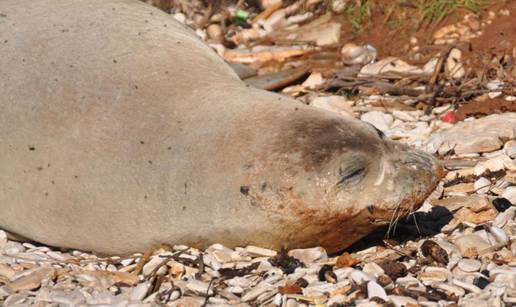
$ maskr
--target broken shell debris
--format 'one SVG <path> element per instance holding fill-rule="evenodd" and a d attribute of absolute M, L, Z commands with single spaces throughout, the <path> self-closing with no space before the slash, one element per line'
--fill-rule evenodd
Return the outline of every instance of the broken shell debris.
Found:
<path fill-rule="evenodd" d="M 423 39 L 414 37 L 407 40 L 406 56 L 384 56 L 382 48 L 372 43 L 345 41 L 345 29 L 336 16 L 344 14 L 352 1 L 300 1 L 264 0 L 256 11 L 237 5 L 223 8 L 207 7 L 200 1 L 150 1 L 190 27 L 232 65 L 239 76 L 251 85 L 280 91 L 304 103 L 346 116 L 354 116 L 373 125 L 388 137 L 438 155 L 447 171 L 445 178 L 420 209 L 407 218 L 394 221 L 390 228 L 371 236 L 343 253 L 329 256 L 322 247 L 277 251 L 257 246 L 229 248 L 216 243 L 203 251 L 183 245 L 157 247 L 143 254 L 104 257 L 81 251 L 60 251 L 49 247 L 9 240 L 6 231 L 0 230 L 0 302 L 6 306 L 27 305 L 76 306 L 96 305 L 111 306 L 204 306 L 227 305 L 250 306 L 508 306 L 516 304 L 516 115 L 513 108 L 516 98 L 514 87 L 516 49 L 512 45 L 502 53 L 479 56 L 483 71 L 479 72 L 465 44 L 481 38 L 498 22 L 515 14 L 513 6 L 478 15 L 466 14 L 459 22 L 442 26 L 434 32 L 429 46 L 423 46 Z"/>

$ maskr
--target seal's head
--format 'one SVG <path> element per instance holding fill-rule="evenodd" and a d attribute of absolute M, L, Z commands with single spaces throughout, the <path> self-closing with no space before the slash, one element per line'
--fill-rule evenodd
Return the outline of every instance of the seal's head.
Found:
<path fill-rule="evenodd" d="M 315 237 L 319 244 L 331 251 L 341 250 L 378 227 L 390 223 L 416 209 L 433 189 L 439 181 L 442 171 L 435 158 L 423 152 L 412 149 L 405 145 L 390 140 L 379 130 L 367 123 L 351 118 L 347 118 L 327 112 L 302 108 L 293 113 L 282 123 L 274 142 L 270 146 L 268 159 L 269 163 L 274 163 L 278 178 L 271 178 L 269 174 L 260 174 L 260 178 L 268 177 L 272 179 L 249 191 L 256 203 L 277 213 L 284 221 L 287 246 L 311 246 Z"/>

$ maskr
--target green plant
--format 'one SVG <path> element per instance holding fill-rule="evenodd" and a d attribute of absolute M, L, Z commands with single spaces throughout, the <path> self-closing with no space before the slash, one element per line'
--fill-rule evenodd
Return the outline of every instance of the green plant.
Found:
<path fill-rule="evenodd" d="M 418 13 L 419 17 L 419 23 L 427 23 L 440 22 L 444 18 L 459 9 L 465 9 L 473 13 L 477 14 L 481 8 L 489 4 L 490 0 L 416 0 L 412 2 L 417 8 Z M 409 2 L 408 0 L 403 2 Z"/>
<path fill-rule="evenodd" d="M 363 24 L 366 19 L 371 16 L 371 1 L 367 0 L 358 0 L 346 6 L 345 13 L 349 20 L 351 24 L 354 31 L 359 31 Z"/>

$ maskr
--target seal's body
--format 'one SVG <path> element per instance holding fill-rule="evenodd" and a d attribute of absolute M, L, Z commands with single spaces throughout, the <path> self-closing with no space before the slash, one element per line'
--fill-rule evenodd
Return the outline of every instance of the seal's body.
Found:
<path fill-rule="evenodd" d="M 5 0 L 0 2 L 0 187 L 0 228 L 45 244 L 111 254 L 141 251 L 157 243 L 179 243 L 202 247 L 218 241 L 229 246 L 253 244 L 274 248 L 322 245 L 332 252 L 344 248 L 402 211 L 413 209 L 431 190 L 437 181 L 435 161 L 431 157 L 387 140 L 368 124 L 303 105 L 282 96 L 245 86 L 225 63 L 190 31 L 167 15 L 139 1 L 125 0 L 39 0 Z"/>

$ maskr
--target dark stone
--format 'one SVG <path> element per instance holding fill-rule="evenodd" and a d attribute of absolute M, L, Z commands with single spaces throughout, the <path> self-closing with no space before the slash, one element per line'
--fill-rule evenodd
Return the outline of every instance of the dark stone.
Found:
<path fill-rule="evenodd" d="M 481 277 L 476 277 L 473 282 L 473 284 L 481 289 L 483 289 L 489 284 L 489 280 L 485 278 Z"/>
<path fill-rule="evenodd" d="M 499 212 L 503 212 L 510 208 L 513 204 L 508 200 L 505 198 L 499 197 L 501 198 L 495 198 L 492 202 L 495 207 Z"/>

